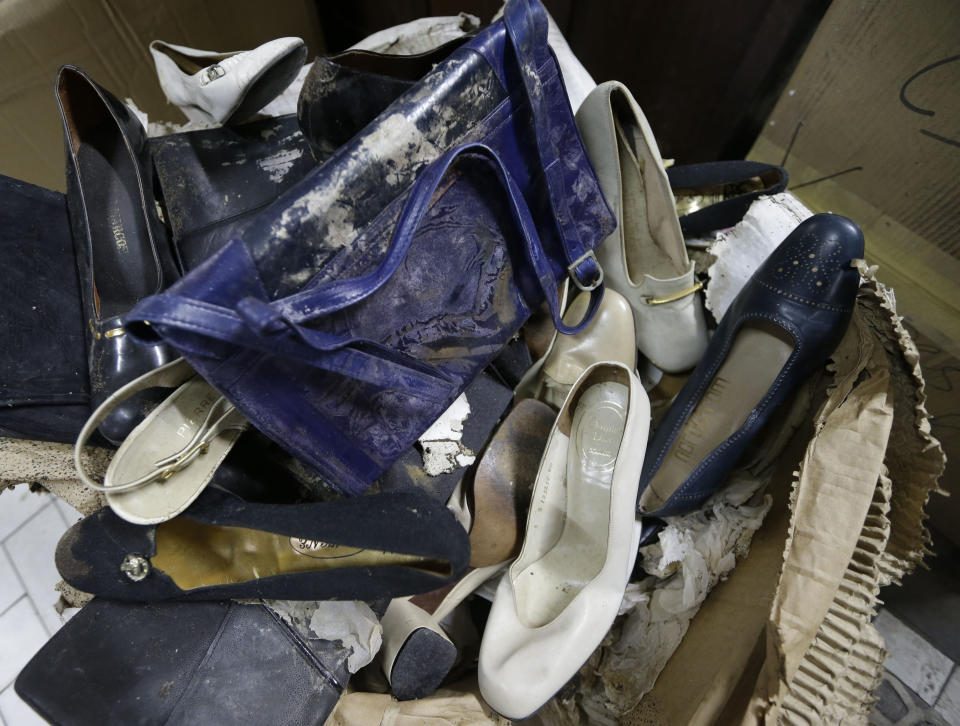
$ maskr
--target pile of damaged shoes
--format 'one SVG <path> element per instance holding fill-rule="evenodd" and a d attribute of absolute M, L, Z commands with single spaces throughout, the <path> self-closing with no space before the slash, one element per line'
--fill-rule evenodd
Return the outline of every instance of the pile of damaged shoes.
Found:
<path fill-rule="evenodd" d="M 2 436 L 73 444 L 77 476 L 102 505 L 65 532 L 55 564 L 72 589 L 95 597 L 26 665 L 15 685 L 20 696 L 51 723 L 323 723 L 350 691 L 418 700 L 463 677 L 477 678 L 482 713 L 520 720 L 535 713 L 573 678 L 609 633 L 635 571 L 637 556 L 672 518 L 703 508 L 790 394 L 828 361 L 851 319 L 865 243 L 857 225 L 843 217 L 820 213 L 802 222 L 761 261 L 719 321 L 704 310 L 704 276 L 688 254 L 683 234 L 734 226 L 755 197 L 784 190 L 785 174 L 777 167 L 734 162 L 666 170 L 650 126 L 627 87 L 615 81 L 594 85 L 537 0 L 508 0 L 502 18 L 480 30 L 451 25 L 440 46 L 404 55 L 370 44 L 306 64 L 303 41 L 286 37 L 246 52 L 214 53 L 154 40 L 150 47 L 164 93 L 191 118 L 191 130 L 151 137 L 133 111 L 78 67 L 62 67 L 55 86 L 66 142 L 66 195 L 2 178 L 2 237 L 11 276 L 3 301 L 31 340 L 3 357 Z M 754 179 L 750 191 L 679 217 L 677 199 L 702 188 Z M 91 463 L 93 448 L 112 451 L 103 473 Z M 295 114 L 274 100 L 299 88 Z M 255 162 L 280 154 L 290 162 L 281 169 Z M 419 32 L 417 23 L 393 29 L 400 38 Z M 686 381 L 665 394 L 661 380 Z"/>

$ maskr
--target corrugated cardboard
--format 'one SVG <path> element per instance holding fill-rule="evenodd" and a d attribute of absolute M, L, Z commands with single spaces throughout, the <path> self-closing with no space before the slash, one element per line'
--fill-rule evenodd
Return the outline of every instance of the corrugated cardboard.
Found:
<path fill-rule="evenodd" d="M 774 487 L 775 505 L 753 539 L 750 554 L 708 598 L 653 689 L 624 724 L 754 724 L 865 723 L 882 673 L 884 654 L 881 638 L 871 623 L 880 586 L 899 581 L 929 550 L 923 510 L 944 469 L 944 456 L 938 442 L 931 437 L 916 347 L 898 317 L 891 293 L 875 281 L 874 270 L 860 267 L 867 281 L 860 291 L 853 323 L 834 356 L 834 377 L 826 399 L 809 430 L 799 432 L 793 444 L 808 442 L 790 492 Z M 782 459 L 788 464 L 796 460 L 787 453 Z"/>
<path fill-rule="evenodd" d="M 151 118 L 183 122 L 177 107 L 167 104 L 158 84 L 147 46 L 153 38 L 198 48 L 221 51 L 249 49 L 278 36 L 300 36 L 307 42 L 311 57 L 324 50 L 316 9 L 309 0 L 282 0 L 262 3 L 255 0 L 69 0 L 6 0 L 0 4 L 0 114 L 0 173 L 60 191 L 64 189 L 64 167 L 61 123 L 54 98 L 54 78 L 59 65 L 67 63 L 79 66 L 121 99 L 131 97 Z"/>
<path fill-rule="evenodd" d="M 869 260 L 880 265 L 883 282 L 896 289 L 900 311 L 929 339 L 960 357 L 960 235 L 960 92 L 960 58 L 957 41 L 960 36 L 960 15 L 953 0 L 921 0 L 917 2 L 836 0 L 830 7 L 751 152 L 750 159 L 785 164 L 790 174 L 790 189 L 813 211 L 833 211 L 853 218 L 866 232 Z M 831 180 L 809 183 L 837 173 Z"/>
<path fill-rule="evenodd" d="M 948 460 L 960 461 L 960 387 L 955 383 L 960 365 L 960 74 L 960 11 L 952 0 L 921 0 L 917 2 L 834 0 L 750 153 L 750 159 L 785 164 L 790 174 L 790 190 L 815 212 L 831 211 L 851 217 L 865 230 L 868 260 L 879 265 L 881 280 L 896 291 L 898 310 L 919 335 L 915 336 L 924 356 L 934 433 L 943 443 Z M 960 495 L 940 504 L 932 515 L 935 529 L 960 545 Z"/>

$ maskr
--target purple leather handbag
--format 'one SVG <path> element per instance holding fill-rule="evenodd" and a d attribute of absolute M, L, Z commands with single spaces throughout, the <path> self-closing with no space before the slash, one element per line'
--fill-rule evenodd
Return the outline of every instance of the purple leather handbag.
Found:
<path fill-rule="evenodd" d="M 558 329 L 569 334 L 588 322 L 602 296 L 602 273 L 591 250 L 616 226 L 581 143 L 554 56 L 547 44 L 547 14 L 537 0 L 509 0 L 504 17 L 457 50 L 330 158 L 258 215 L 233 241 L 162 294 L 143 300 L 126 319 L 128 330 L 139 338 L 168 341 L 258 428 L 320 473 L 333 487 L 346 494 L 359 494 L 401 455 L 492 359 L 546 297 Z M 578 328 L 562 324 L 557 283 L 568 275 L 580 288 L 592 291 L 589 312 Z"/>

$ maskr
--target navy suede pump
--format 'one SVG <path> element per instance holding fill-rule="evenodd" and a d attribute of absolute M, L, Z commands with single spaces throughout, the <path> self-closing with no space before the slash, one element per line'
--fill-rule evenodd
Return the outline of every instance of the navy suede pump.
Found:
<path fill-rule="evenodd" d="M 66 582 L 85 592 L 124 601 L 189 600 L 221 600 L 233 598 L 270 598 L 300 600 L 373 600 L 430 591 L 458 580 L 469 562 L 469 543 L 466 532 L 442 502 L 418 490 L 390 492 L 333 501 L 291 504 L 253 503 L 222 489 L 208 488 L 182 515 L 157 525 L 144 526 L 127 523 L 106 507 L 76 523 L 64 535 L 56 548 L 56 566 Z"/>

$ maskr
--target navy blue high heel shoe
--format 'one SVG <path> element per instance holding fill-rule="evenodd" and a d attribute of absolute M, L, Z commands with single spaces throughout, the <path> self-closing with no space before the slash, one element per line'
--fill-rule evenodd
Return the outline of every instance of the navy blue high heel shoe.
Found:
<path fill-rule="evenodd" d="M 121 101 L 93 81 L 83 70 L 66 64 L 57 73 L 56 96 L 62 119 L 66 143 L 66 197 L 78 265 L 86 324 L 91 406 L 93 410 L 119 388 L 144 373 L 178 357 L 166 343 L 140 344 L 126 334 L 122 319 L 140 299 L 162 291 L 180 275 L 166 230 L 158 215 L 153 192 L 153 173 L 144 127 Z M 144 417 L 144 409 L 160 401 L 146 392 L 117 407 L 98 429 L 108 441 L 118 445 Z"/>
<path fill-rule="evenodd" d="M 858 226 L 846 217 L 821 213 L 803 221 L 765 261 L 741 291 L 721 321 L 702 360 L 677 397 L 648 446 L 641 478 L 637 509 L 639 514 L 660 517 L 693 511 L 718 489 L 749 443 L 789 394 L 827 360 L 844 334 L 851 318 L 860 275 L 850 262 L 864 255 L 864 238 Z"/>

